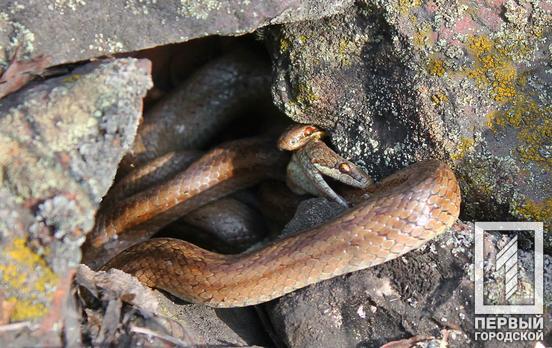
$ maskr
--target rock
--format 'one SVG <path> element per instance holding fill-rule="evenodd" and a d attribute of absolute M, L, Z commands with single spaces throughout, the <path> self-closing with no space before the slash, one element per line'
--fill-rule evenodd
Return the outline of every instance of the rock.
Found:
<path fill-rule="evenodd" d="M 430 139 L 416 112 L 420 105 L 413 92 L 413 77 L 406 66 L 394 54 L 390 29 L 384 20 L 381 11 L 363 6 L 351 7 L 346 13 L 315 21 L 278 26 L 267 39 L 270 44 L 277 76 L 273 85 L 273 97 L 277 106 L 297 122 L 317 124 L 331 131 L 331 140 L 337 149 L 380 176 L 417 159 L 429 156 Z"/>
<path fill-rule="evenodd" d="M 320 125 L 330 131 L 331 141 L 339 152 L 367 168 L 377 178 L 423 158 L 439 158 L 454 166 L 463 186 L 464 219 L 517 219 L 543 221 L 548 232 L 552 222 L 552 190 L 550 145 L 552 93 L 548 43 L 551 37 L 552 5 L 550 1 L 516 3 L 509 1 L 476 5 L 477 9 L 457 3 L 406 2 L 398 1 L 360 2 L 343 13 L 319 20 L 287 24 L 273 28 L 265 36 L 277 71 L 272 93 L 276 104 L 295 121 Z M 549 251 L 552 246 L 552 233 L 547 233 Z"/>
<path fill-rule="evenodd" d="M 118 163 L 133 142 L 141 112 L 143 96 L 151 85 L 149 60 L 120 59 L 92 63 L 77 69 L 70 75 L 54 78 L 29 86 L 3 99 L 0 105 L 0 163 L 1 167 L 0 210 L 1 251 L 0 256 L 0 292 L 4 303 L 14 303 L 9 321 L 28 321 L 33 325 L 43 318 L 40 328 L 41 333 L 54 332 L 54 341 L 42 340 L 41 344 L 60 345 L 60 322 L 72 314 L 64 312 L 64 305 L 75 270 L 80 261 L 80 245 L 84 242 L 85 234 L 94 226 L 94 216 L 100 201 L 111 185 Z M 33 345 L 38 342 L 32 340 L 22 344 Z"/>
<path fill-rule="evenodd" d="M 7 95 L 16 91 L 24 86 L 36 76 L 42 74 L 48 65 L 47 59 L 43 57 L 39 57 L 26 61 L 20 61 L 18 55 L 19 50 L 16 50 L 11 61 L 2 74 L 0 78 L 0 99 Z"/>
<path fill-rule="evenodd" d="M 290 235 L 302 231 L 306 226 L 313 227 L 323 224 L 328 220 L 338 215 L 344 211 L 345 207 L 335 202 L 331 202 L 325 199 L 316 198 L 312 198 L 302 201 L 298 206 L 294 216 L 283 229 L 281 233 L 282 236 Z"/>
<path fill-rule="evenodd" d="M 215 309 L 202 305 L 190 304 L 179 302 L 174 302 L 165 298 L 161 302 L 164 315 L 182 324 L 189 336 L 194 338 L 193 344 L 201 346 L 218 346 L 222 345 L 233 346 L 260 346 L 264 347 L 273 345 L 263 327 L 254 307 L 237 308 Z"/>
<path fill-rule="evenodd" d="M 273 329 L 286 347 L 318 347 L 322 346 L 343 347 L 378 347 L 391 341 L 423 337 L 443 341 L 446 346 L 460 347 L 473 345 L 474 329 L 473 226 L 459 221 L 447 232 L 421 249 L 409 253 L 399 258 L 375 267 L 327 280 L 299 290 L 260 306 L 266 312 Z M 332 211 L 332 205 L 324 199 L 313 199 L 302 204 L 299 209 L 304 214 L 298 214 L 286 229 L 290 233 L 312 227 L 320 215 L 315 206 L 320 211 Z M 552 305 L 548 297 L 546 301 L 547 311 L 544 327 L 550 327 Z M 525 259 L 521 261 L 523 269 L 531 270 L 531 260 Z M 488 285 L 495 289 L 503 283 L 500 279 L 496 279 Z M 552 277 L 552 269 L 545 268 L 545 279 Z M 550 285 L 546 285 L 545 294 L 550 291 Z M 547 255 L 545 263 L 552 261 Z"/>
<path fill-rule="evenodd" d="M 254 308 L 215 309 L 200 305 L 189 304 L 155 290 L 150 289 L 139 282 L 136 278 L 114 268 L 108 272 L 93 272 L 87 266 L 81 265 L 77 273 L 76 284 L 81 287 L 79 293 L 81 302 L 95 302 L 95 305 L 88 305 L 86 310 L 85 337 L 96 344 L 102 346 L 108 344 L 120 345 L 130 341 L 134 345 L 148 343 L 155 345 L 160 345 L 167 341 L 185 346 L 216 346 L 220 345 L 243 346 L 270 346 L 270 341 L 263 329 Z"/>
<path fill-rule="evenodd" d="M 17 47 L 21 47 L 23 55 L 35 57 L 41 55 L 49 57 L 52 65 L 78 61 L 123 52 L 135 51 L 171 43 L 176 43 L 210 35 L 241 35 L 270 24 L 317 18 L 337 13 L 353 3 L 353 0 L 328 0 L 322 1 L 304 0 L 268 1 L 262 2 L 239 0 L 226 1 L 214 0 L 203 0 L 199 1 L 183 0 L 171 2 L 152 0 L 129 0 L 122 2 L 102 1 L 66 0 L 47 2 L 38 2 L 26 0 L 8 4 L 4 1 L 0 11 L 0 59 L 1 65 L 6 66 L 10 56 Z"/>

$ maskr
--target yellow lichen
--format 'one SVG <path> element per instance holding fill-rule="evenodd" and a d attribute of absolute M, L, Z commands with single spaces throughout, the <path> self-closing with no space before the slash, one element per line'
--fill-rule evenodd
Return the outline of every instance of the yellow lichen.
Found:
<path fill-rule="evenodd" d="M 338 51 L 338 61 L 344 66 L 349 66 L 351 63 L 351 61 L 348 53 L 350 48 L 350 43 L 347 41 L 342 39 L 339 43 L 337 53 Z"/>
<path fill-rule="evenodd" d="M 486 36 L 470 36 L 468 42 L 468 47 L 475 55 L 479 55 L 482 53 L 490 52 L 494 46 L 494 45 L 490 39 Z"/>
<path fill-rule="evenodd" d="M 466 154 L 472 151 L 475 144 L 475 140 L 472 138 L 464 137 L 460 137 L 460 140 L 458 145 L 457 146 L 457 150 L 455 153 L 451 154 L 451 159 L 455 161 L 463 158 L 467 155 Z"/>
<path fill-rule="evenodd" d="M 431 98 L 432 101 L 435 106 L 439 106 L 443 104 L 444 103 L 448 102 L 448 97 L 446 94 L 439 92 L 439 93 L 432 95 Z"/>
<path fill-rule="evenodd" d="M 297 102 L 303 105 L 309 105 L 316 101 L 320 99 L 318 95 L 316 94 L 311 86 L 305 83 L 302 83 L 298 85 L 297 90 L 297 99 L 296 97 Z"/>
<path fill-rule="evenodd" d="M 541 126 L 528 127 L 524 127 L 520 129 L 519 139 L 523 140 L 524 144 L 517 147 L 521 158 L 527 161 L 533 161 L 545 165 L 548 169 L 552 169 L 552 158 L 545 156 L 546 150 L 543 146 L 546 146 L 552 138 L 552 119 L 543 119 Z"/>
<path fill-rule="evenodd" d="M 509 126 L 519 129 L 518 138 L 519 143 L 517 149 L 520 156 L 523 160 L 536 162 L 552 169 L 552 159 L 543 155 L 542 147 L 546 145 L 552 134 L 551 116 L 552 112 L 552 107 L 540 107 L 532 97 L 523 91 L 523 87 L 527 84 L 527 75 L 517 71 L 512 56 L 524 53 L 524 44 L 511 44 L 507 46 L 500 42 L 495 42 L 485 35 L 469 37 L 467 47 L 474 60 L 472 67 L 465 70 L 468 76 L 474 79 L 481 88 L 488 89 L 490 95 L 498 104 L 503 106 L 503 110 L 495 110 L 487 114 L 487 126 L 494 131 L 496 126 L 504 127 Z"/>
<path fill-rule="evenodd" d="M 290 45 L 290 41 L 285 38 L 281 38 L 280 41 L 280 53 L 284 53 L 285 52 L 289 49 Z"/>
<path fill-rule="evenodd" d="M 493 110 L 486 115 L 486 126 L 493 131 L 495 131 L 496 120 L 500 114 L 500 112 L 496 110 Z"/>
<path fill-rule="evenodd" d="M 444 61 L 440 58 L 432 57 L 429 61 L 427 66 L 427 70 L 429 74 L 435 76 L 442 77 L 445 73 Z"/>
<path fill-rule="evenodd" d="M 338 53 L 340 54 L 344 54 L 347 50 L 349 44 L 348 41 L 341 39 L 338 46 Z"/>
<path fill-rule="evenodd" d="M 65 83 L 71 83 L 76 81 L 80 79 L 81 77 L 81 75 L 79 74 L 74 74 L 64 78 L 63 81 Z"/>
<path fill-rule="evenodd" d="M 399 0 L 398 3 L 398 8 L 401 15 L 406 15 L 410 13 L 411 9 L 418 7 L 421 5 L 421 0 Z"/>
<path fill-rule="evenodd" d="M 552 197 L 540 202 L 531 200 L 527 200 L 514 210 L 515 212 L 524 217 L 530 219 L 537 221 L 541 221 L 549 225 L 552 223 Z"/>
<path fill-rule="evenodd" d="M 503 111 L 494 111 L 492 119 L 488 122 L 492 122 L 491 130 L 496 126 L 504 127 L 509 126 L 519 129 L 517 150 L 521 158 L 526 161 L 530 161 L 538 163 L 549 169 L 552 169 L 552 158 L 545 156 L 544 146 L 547 146 L 552 138 L 552 106 L 540 107 L 537 102 L 529 97 L 519 93 L 512 102 L 511 107 Z"/>
<path fill-rule="evenodd" d="M 10 245 L 6 247 L 3 261 L 0 265 L 0 272 L 3 286 L 7 287 L 9 292 L 14 295 L 12 299 L 15 303 L 14 313 L 11 320 L 25 320 L 35 318 L 44 314 L 46 310 L 45 304 L 36 301 L 38 295 L 49 297 L 45 293 L 53 291 L 57 283 L 57 277 L 50 268 L 42 257 L 27 247 L 25 239 L 15 239 Z"/>
<path fill-rule="evenodd" d="M 413 37 L 413 43 L 417 48 L 432 47 L 434 42 L 433 43 L 432 35 L 433 31 L 431 27 L 428 23 L 424 23 L 421 27 L 421 29 L 417 30 Z"/>
<path fill-rule="evenodd" d="M 12 315 L 10 317 L 10 321 L 19 321 L 30 320 L 36 318 L 41 317 L 47 313 L 47 308 L 44 304 L 40 303 L 36 303 L 32 300 L 23 300 L 17 299 L 13 297 L 7 300 L 15 304 Z"/>
<path fill-rule="evenodd" d="M 489 88 L 490 95 L 496 101 L 502 104 L 510 102 L 516 96 L 517 84 L 519 83 L 517 70 L 512 60 L 506 55 L 504 51 L 496 48 L 496 43 L 486 36 L 470 36 L 467 45 L 468 51 L 474 59 L 472 67 L 465 70 L 466 75 L 475 80 L 478 85 L 482 88 Z"/>

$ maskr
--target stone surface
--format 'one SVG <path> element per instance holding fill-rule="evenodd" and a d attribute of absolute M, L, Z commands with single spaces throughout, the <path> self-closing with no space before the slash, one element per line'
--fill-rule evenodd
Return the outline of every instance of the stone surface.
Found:
<path fill-rule="evenodd" d="M 52 65 L 78 61 L 116 53 L 134 51 L 172 43 L 184 42 L 196 38 L 212 35 L 240 35 L 251 32 L 268 24 L 318 18 L 339 12 L 354 2 L 350 0 L 333 0 L 317 1 L 309 0 L 259 1 L 237 0 L 228 1 L 212 0 L 197 0 L 161 1 L 155 0 L 95 1 L 73 0 L 35 1 L 26 0 L 20 1 L 0 0 L 0 61 L 5 68 L 16 47 L 21 47 L 23 55 L 35 57 L 41 55 L 48 56 Z"/>
<path fill-rule="evenodd" d="M 260 346 L 264 347 L 273 345 L 263 327 L 260 319 L 253 307 L 237 308 L 215 309 L 202 305 L 190 304 L 179 302 L 173 302 L 163 296 L 161 303 L 161 314 L 182 324 L 189 336 L 193 338 L 193 344 L 207 346 Z"/>
<path fill-rule="evenodd" d="M 451 230 L 422 248 L 397 259 L 375 267 L 331 279 L 294 292 L 261 306 L 268 316 L 273 329 L 284 345 L 290 347 L 318 347 L 322 346 L 343 347 L 377 347 L 389 342 L 416 337 L 432 337 L 451 347 L 461 347 L 472 346 L 474 337 L 473 228 L 471 224 L 465 224 L 459 221 Z M 305 229 L 321 222 L 321 216 L 326 215 L 328 219 L 336 212 L 332 204 L 323 199 L 312 199 L 301 204 L 295 217 L 285 229 L 289 233 Z M 521 256 L 520 271 L 522 282 L 531 283 L 532 258 Z M 497 297 L 491 294 L 502 293 L 503 278 L 496 276 L 487 283 L 491 299 Z M 546 299 L 545 330 L 550 331 L 552 302 L 548 295 Z M 496 244 L 489 243 L 488 254 L 497 253 Z M 552 277 L 552 269 L 545 267 L 545 279 Z M 552 293 L 551 284 L 546 283 L 545 293 Z M 552 263 L 552 258 L 546 256 L 545 263 Z M 526 347 L 525 343 L 517 346 Z"/>
<path fill-rule="evenodd" d="M 94 226 L 94 216 L 100 201 L 112 183 L 118 163 L 133 142 L 142 108 L 142 99 L 151 84 L 149 60 L 119 59 L 88 64 L 75 70 L 72 74 L 51 79 L 29 86 L 3 99 L 0 105 L 0 231 L 1 236 L 0 271 L 0 290 L 2 305 L 11 304 L 8 321 L 27 321 L 37 324 L 42 317 L 40 333 L 54 332 L 53 341 L 43 340 L 42 344 L 59 345 L 61 321 L 68 318 L 64 312 L 70 283 L 80 259 L 80 245 L 84 242 L 85 234 Z M 27 345 L 37 344 L 30 340 Z"/>
<path fill-rule="evenodd" d="M 215 309 L 200 305 L 189 304 L 155 290 L 150 289 L 139 282 L 136 278 L 118 270 L 113 269 L 108 272 L 93 272 L 87 266 L 81 265 L 76 276 L 76 283 L 80 288 L 79 294 L 80 302 L 88 302 L 82 327 L 85 340 L 100 346 L 109 344 L 122 345 L 130 341 L 132 346 L 149 343 L 156 347 L 166 341 L 184 346 L 270 346 L 271 342 L 264 330 L 254 308 Z"/>
<path fill-rule="evenodd" d="M 454 1 L 437 2 L 425 1 L 416 2 L 390 1 L 361 2 L 342 13 L 322 20 L 288 24 L 271 29 L 265 36 L 277 71 L 272 93 L 276 104 L 295 121 L 321 125 L 330 131 L 331 141 L 338 151 L 365 167 L 377 178 L 405 165 L 429 157 L 448 161 L 460 176 L 464 203 L 463 218 L 493 220 L 509 218 L 544 221 L 546 230 L 550 230 L 552 215 L 552 189 L 550 145 L 552 114 L 552 97 L 549 43 L 552 25 L 552 4 L 548 1 L 495 1 L 491 3 L 472 0 L 465 3 Z M 548 248 L 552 248 L 552 236 L 548 233 Z"/>

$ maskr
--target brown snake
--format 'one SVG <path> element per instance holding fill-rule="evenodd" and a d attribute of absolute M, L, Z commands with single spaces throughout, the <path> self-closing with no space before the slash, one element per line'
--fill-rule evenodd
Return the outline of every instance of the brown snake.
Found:
<path fill-rule="evenodd" d="M 183 88 L 170 96 L 165 103 L 152 109 L 150 117 L 145 120 L 132 153 L 126 157 L 122 166 L 128 170 L 158 156 L 149 169 L 130 172 L 128 182 L 123 179 L 113 191 L 116 195 L 102 206 L 93 229 L 83 247 L 83 261 L 96 268 L 114 256 L 102 269 L 117 268 L 134 275 L 146 285 L 165 290 L 185 300 L 217 307 L 231 307 L 251 305 L 267 301 L 311 284 L 336 276 L 376 265 L 395 258 L 419 247 L 451 226 L 458 216 L 460 207 L 460 191 L 454 174 L 443 162 L 425 161 L 408 167 L 375 184 L 352 163 L 333 153 L 320 139 L 322 132 L 311 126 L 294 128 L 295 134 L 283 148 L 294 151 L 288 171 L 294 178 L 288 181 L 296 191 L 322 195 L 346 205 L 350 203 L 336 193 L 322 178 L 322 174 L 364 190 L 368 197 L 329 222 L 301 233 L 284 237 L 256 250 L 234 255 L 224 255 L 208 251 L 185 241 L 167 238 L 149 239 L 160 229 L 183 215 L 242 188 L 256 184 L 262 180 L 282 176 L 288 157 L 265 139 L 254 138 L 226 143 L 206 153 L 184 170 L 179 169 L 191 158 L 182 149 L 195 147 L 205 133 L 212 133 L 224 126 L 212 124 L 240 112 L 243 106 L 253 104 L 263 97 L 264 86 L 269 84 L 268 69 L 256 63 L 257 59 L 232 54 L 214 62 L 194 76 Z M 146 178 L 147 188 L 133 185 L 135 177 Z M 166 179 L 154 184 L 148 180 L 165 171 Z M 168 169 L 159 167 L 168 161 L 174 166 Z"/>
<path fill-rule="evenodd" d="M 187 213 L 238 190 L 252 185 L 268 178 L 277 178 L 283 172 L 287 157 L 284 153 L 278 151 L 271 140 L 264 138 L 247 138 L 226 143 L 208 152 L 187 168 L 170 179 L 123 200 L 104 207 L 99 211 L 95 227 L 89 234 L 83 248 L 83 261 L 94 268 L 100 266 L 125 248 L 150 238 L 159 230 Z"/>
<path fill-rule="evenodd" d="M 321 226 L 277 240 L 257 250 L 235 255 L 224 255 L 208 251 L 184 241 L 170 238 L 152 239 L 133 246 L 113 258 L 103 269 L 117 268 L 134 275 L 146 285 L 165 290 L 184 300 L 216 307 L 232 307 L 252 305 L 267 301 L 314 283 L 350 272 L 374 266 L 398 257 L 422 245 L 450 227 L 458 217 L 460 206 L 460 191 L 454 173 L 444 164 L 434 159 L 412 165 L 367 188 L 369 198 Z M 195 173 L 197 178 L 204 176 L 211 177 L 208 158 L 203 157 L 203 166 L 195 165 L 186 171 L 197 171 L 201 169 L 208 172 Z M 257 173 L 264 169 L 252 169 Z"/>

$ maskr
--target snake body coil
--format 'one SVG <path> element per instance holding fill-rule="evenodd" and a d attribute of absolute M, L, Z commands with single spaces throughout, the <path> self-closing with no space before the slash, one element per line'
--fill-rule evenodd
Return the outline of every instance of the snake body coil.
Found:
<path fill-rule="evenodd" d="M 94 268 L 101 265 L 124 249 L 152 237 L 160 229 L 190 212 L 209 203 L 236 191 L 253 185 L 265 179 L 278 177 L 283 172 L 288 156 L 276 149 L 271 139 L 261 138 L 247 138 L 226 143 L 206 153 L 186 169 L 168 180 L 115 203 L 102 208 L 98 213 L 94 229 L 90 232 L 83 248 L 83 261 Z"/>
<path fill-rule="evenodd" d="M 282 176 L 289 157 L 276 149 L 274 142 L 256 138 L 228 142 L 207 152 L 187 168 L 182 169 L 190 158 L 181 150 L 204 146 L 209 138 L 243 110 L 268 97 L 269 69 L 256 57 L 233 53 L 208 64 L 161 103 L 152 108 L 141 127 L 131 154 L 124 158 L 122 172 L 131 172 L 113 190 L 115 197 L 106 203 L 98 213 L 95 227 L 88 236 L 83 252 L 84 261 L 95 268 L 116 254 L 102 269 L 117 268 L 134 275 L 146 285 L 165 290 L 185 300 L 217 307 L 231 307 L 251 305 L 267 301 L 311 284 L 336 276 L 376 265 L 395 258 L 419 247 L 451 226 L 458 216 L 460 207 L 460 191 L 453 172 L 440 161 L 426 161 L 406 168 L 376 184 L 353 163 L 336 154 L 320 140 L 325 133 L 312 125 L 293 125 L 278 141 L 278 148 L 294 152 L 288 168 L 288 181 L 297 191 L 323 195 L 344 205 L 349 204 L 324 181 L 323 175 L 363 190 L 362 201 L 326 224 L 275 241 L 257 250 L 235 255 L 224 255 L 208 251 L 182 240 L 164 238 L 148 240 L 160 229 L 175 220 L 222 197 L 266 179 Z M 159 173 L 166 177 L 160 182 L 153 181 Z M 137 179 L 146 184 L 146 188 L 134 185 Z M 134 166 L 141 166 L 146 162 L 150 164 L 132 172 Z M 173 166 L 166 170 L 160 166 L 167 162 Z"/>
<path fill-rule="evenodd" d="M 277 240 L 258 250 L 238 255 L 224 255 L 210 252 L 184 241 L 166 238 L 149 240 L 133 246 L 112 259 L 103 269 L 117 268 L 134 275 L 146 285 L 165 290 L 184 300 L 216 307 L 231 307 L 252 305 L 270 300 L 311 284 L 340 275 L 373 266 L 398 257 L 418 247 L 450 227 L 458 217 L 460 206 L 460 192 L 454 173 L 443 163 L 433 160 L 416 164 L 398 172 L 370 187 L 369 198 L 327 223 L 309 230 Z"/>

